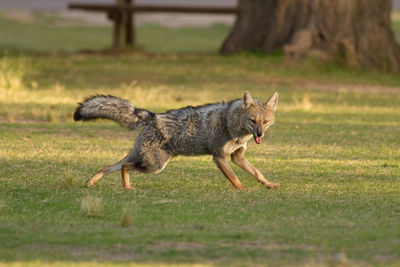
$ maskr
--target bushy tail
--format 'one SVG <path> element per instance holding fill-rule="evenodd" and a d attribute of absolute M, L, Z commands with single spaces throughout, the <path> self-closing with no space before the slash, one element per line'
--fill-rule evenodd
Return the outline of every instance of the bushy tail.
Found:
<path fill-rule="evenodd" d="M 144 125 L 148 121 L 152 119 L 156 115 L 149 111 L 142 109 L 138 109 L 133 106 L 129 101 L 121 98 L 109 95 L 94 95 L 96 96 L 87 97 L 83 102 L 79 103 L 79 105 L 76 109 L 74 115 L 74 120 L 78 121 L 82 120 L 83 121 L 91 120 L 100 118 L 104 118 L 112 120 L 118 122 L 121 126 L 126 128 L 133 129 Z"/>

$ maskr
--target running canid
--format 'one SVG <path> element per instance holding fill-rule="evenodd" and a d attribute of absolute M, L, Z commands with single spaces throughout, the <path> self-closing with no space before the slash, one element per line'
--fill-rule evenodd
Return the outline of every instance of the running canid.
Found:
<path fill-rule="evenodd" d="M 209 154 L 213 156 L 213 160 L 224 175 L 238 190 L 244 188 L 226 160 L 230 156 L 233 163 L 234 163 L 253 176 L 262 184 L 269 188 L 277 188 L 278 184 L 267 181 L 261 172 L 248 162 L 244 156 L 248 141 L 253 137 L 256 143 L 260 144 L 267 128 L 274 124 L 278 98 L 277 92 L 266 102 L 254 98 L 246 91 L 242 98 L 228 102 L 217 103 L 198 106 L 190 106 L 157 114 L 144 109 L 135 108 L 128 100 L 108 95 L 96 95 L 85 99 L 77 108 L 74 114 L 74 121 L 106 118 L 118 122 L 121 126 L 132 130 L 143 126 L 142 132 L 137 137 L 133 148 L 128 155 L 118 162 L 104 168 L 89 178 L 87 182 L 88 186 L 92 185 L 106 174 L 121 170 L 124 188 L 131 188 L 128 171 L 134 170 L 144 173 L 156 173 L 163 170 L 171 158 L 178 155 L 200 155 Z"/>

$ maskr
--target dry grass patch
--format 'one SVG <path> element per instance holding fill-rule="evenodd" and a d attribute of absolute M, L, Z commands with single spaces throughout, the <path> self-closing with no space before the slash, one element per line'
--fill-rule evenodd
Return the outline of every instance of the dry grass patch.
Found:
<path fill-rule="evenodd" d="M 7 89 L 18 90 L 24 87 L 23 83 L 23 79 L 26 73 L 25 65 L 26 61 L 22 58 L 15 61 L 9 59 L 6 54 L 0 59 L 0 93 L 5 94 Z"/>
<path fill-rule="evenodd" d="M 126 208 L 123 208 L 122 215 L 122 221 L 121 223 L 122 227 L 128 227 L 132 226 L 134 218 L 130 211 Z"/>
<path fill-rule="evenodd" d="M 105 214 L 103 201 L 101 197 L 93 196 L 88 196 L 82 197 L 81 201 L 80 212 L 82 216 L 91 217 L 104 217 Z"/>
<path fill-rule="evenodd" d="M 64 174 L 59 181 L 59 184 L 63 187 L 65 188 L 74 187 L 81 184 L 77 178 L 72 168 L 67 168 L 64 173 Z"/>

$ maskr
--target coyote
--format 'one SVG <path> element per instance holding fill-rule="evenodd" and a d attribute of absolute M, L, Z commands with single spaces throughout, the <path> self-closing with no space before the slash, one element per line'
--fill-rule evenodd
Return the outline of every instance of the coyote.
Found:
<path fill-rule="evenodd" d="M 132 189 L 129 178 L 128 171 L 134 170 L 144 173 L 157 173 L 163 170 L 171 158 L 180 155 L 202 155 L 209 154 L 213 156 L 213 160 L 222 173 L 232 184 L 236 189 L 245 189 L 229 165 L 226 159 L 230 156 L 233 163 L 234 163 L 253 176 L 262 184 L 268 188 L 277 188 L 279 184 L 268 182 L 261 172 L 248 162 L 244 156 L 248 141 L 253 137 L 256 143 L 260 144 L 266 131 L 275 122 L 275 113 L 278 102 L 278 95 L 276 91 L 271 98 L 266 102 L 251 97 L 250 93 L 246 91 L 241 99 L 225 102 L 216 103 L 199 106 L 190 106 L 157 114 L 147 110 L 136 108 L 127 100 L 109 95 L 97 95 L 88 97 L 78 105 L 74 114 L 74 121 L 82 121 L 104 118 L 118 122 L 121 126 L 132 130 L 143 126 L 143 129 L 136 139 L 134 146 L 127 156 L 118 162 L 102 169 L 88 179 L 87 185 L 91 186 L 105 175 L 112 172 L 122 170 L 122 180 L 124 188 Z"/>

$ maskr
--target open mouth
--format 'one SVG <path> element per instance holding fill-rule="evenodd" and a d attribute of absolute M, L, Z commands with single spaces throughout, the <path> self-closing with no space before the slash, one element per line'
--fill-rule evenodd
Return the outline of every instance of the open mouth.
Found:
<path fill-rule="evenodd" d="M 261 144 L 262 138 L 263 137 L 258 137 L 254 136 L 254 139 L 257 144 Z"/>

